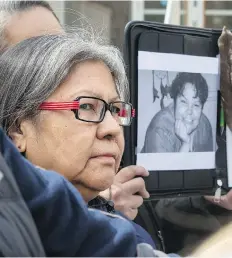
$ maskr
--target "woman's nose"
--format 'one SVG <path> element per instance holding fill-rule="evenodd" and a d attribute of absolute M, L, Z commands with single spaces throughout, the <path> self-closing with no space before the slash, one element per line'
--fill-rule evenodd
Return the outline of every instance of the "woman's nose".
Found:
<path fill-rule="evenodd" d="M 187 114 L 190 115 L 192 115 L 193 111 L 192 107 L 190 105 L 187 110 Z"/>
<path fill-rule="evenodd" d="M 98 124 L 98 128 L 97 132 L 98 138 L 104 138 L 110 135 L 112 137 L 110 138 L 115 138 L 116 136 L 122 132 L 121 126 L 119 124 L 116 119 L 112 116 L 111 112 L 107 110 L 105 114 L 105 116 L 102 122 Z"/>

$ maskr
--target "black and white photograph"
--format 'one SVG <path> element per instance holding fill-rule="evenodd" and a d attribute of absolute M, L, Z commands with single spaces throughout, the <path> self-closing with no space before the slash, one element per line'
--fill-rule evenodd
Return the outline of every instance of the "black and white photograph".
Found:
<path fill-rule="evenodd" d="M 138 75 L 138 122 L 137 161 L 138 165 L 144 165 L 147 169 L 168 170 L 178 170 L 207 169 L 215 167 L 216 135 L 217 113 L 217 94 L 219 85 L 218 64 L 218 58 L 199 57 L 169 54 L 152 53 L 146 52 L 146 56 L 150 54 L 149 58 L 156 60 L 156 64 L 147 66 L 148 62 L 144 63 L 145 68 L 141 64 L 141 55 L 139 61 L 140 61 Z"/>

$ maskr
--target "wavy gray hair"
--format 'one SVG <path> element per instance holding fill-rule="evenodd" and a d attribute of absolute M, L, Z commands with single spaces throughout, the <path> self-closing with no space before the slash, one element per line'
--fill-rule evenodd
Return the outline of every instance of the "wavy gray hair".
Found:
<path fill-rule="evenodd" d="M 115 81 L 116 89 L 120 99 L 128 101 L 129 95 L 128 86 L 123 59 L 119 50 L 113 46 L 100 44 L 94 36 L 87 32 L 81 29 L 79 33 L 72 34 L 50 35 L 41 36 L 25 40 L 10 48 L 3 53 L 0 57 L 0 125 L 4 130 L 8 131 L 10 127 L 17 127 L 21 120 L 31 119 L 37 115 L 39 105 L 47 99 L 59 86 L 65 79 L 71 71 L 75 64 L 88 60 L 102 60 L 109 68 Z"/>

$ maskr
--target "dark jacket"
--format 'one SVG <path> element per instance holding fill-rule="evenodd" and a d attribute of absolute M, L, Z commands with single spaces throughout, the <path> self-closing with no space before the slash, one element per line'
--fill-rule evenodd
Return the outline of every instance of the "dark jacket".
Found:
<path fill-rule="evenodd" d="M 34 222 L 29 210 L 24 201 L 19 190 L 11 171 L 6 164 L 2 156 L 0 154 L 0 174 L 1 178 L 0 183 L 0 256 L 13 257 L 37 257 L 39 256 L 44 257 L 45 253 L 43 248 Z"/>
<path fill-rule="evenodd" d="M 133 226 L 136 232 L 137 244 L 144 243 L 146 243 L 152 246 L 154 250 L 156 247 L 155 243 L 149 233 L 142 227 L 138 224 L 128 219 L 121 213 L 115 210 L 114 209 L 113 205 L 108 205 L 114 203 L 109 202 L 100 196 L 96 197 L 96 198 L 89 202 L 89 207 L 93 207 L 100 210 L 112 213 L 113 214 L 117 214 L 123 217 L 129 221 Z"/>
<path fill-rule="evenodd" d="M 96 256 L 101 257 L 108 256 L 127 256 L 131 257 L 136 255 L 136 240 L 134 228 L 128 221 L 121 217 L 101 212 L 94 209 L 88 209 L 84 201 L 78 191 L 63 177 L 57 173 L 36 168 L 22 156 L 0 129 L 0 152 L 14 176 L 25 202 L 29 208 L 36 224 L 43 245 L 47 256 L 60 256 L 64 257 L 79 256 L 92 257 Z M 0 251 L 8 256 L 20 255 L 22 256 L 26 255 L 35 256 L 43 255 L 42 249 L 34 226 L 28 222 L 29 214 L 24 219 L 15 202 L 12 205 L 14 212 L 19 214 L 8 213 L 1 209 L 0 218 L 0 229 L 2 233 L 0 240 Z M 19 205 L 27 214 L 28 211 L 22 201 Z M 4 208 L 10 210 L 10 206 L 7 202 Z M 31 233 L 30 229 L 34 227 L 35 232 Z M 7 229 L 3 227 L 5 224 L 9 226 Z M 27 249 L 22 251 L 24 244 Z M 20 248 L 22 242 L 21 252 L 17 252 Z M 21 235 L 16 233 L 21 230 Z"/>
<path fill-rule="evenodd" d="M 224 225 L 231 221 L 232 221 L 232 216 L 231 212 L 212 203 L 208 201 L 203 197 L 197 196 L 199 197 L 194 197 L 175 199 L 166 199 L 159 201 L 156 205 L 155 209 L 158 216 L 161 222 L 161 226 L 167 252 L 174 252 L 178 253 L 182 255 L 186 255 L 201 243 L 205 239 L 220 229 Z"/>
<path fill-rule="evenodd" d="M 140 209 L 140 211 L 136 221 L 149 232 L 156 243 L 157 248 L 168 253 L 177 253 L 182 256 L 186 256 L 204 240 L 217 231 L 224 225 L 231 221 L 232 221 L 232 216 L 231 212 L 208 201 L 204 197 L 199 196 L 195 197 L 188 197 L 168 199 L 164 199 L 157 201 L 150 201 L 145 203 Z"/>

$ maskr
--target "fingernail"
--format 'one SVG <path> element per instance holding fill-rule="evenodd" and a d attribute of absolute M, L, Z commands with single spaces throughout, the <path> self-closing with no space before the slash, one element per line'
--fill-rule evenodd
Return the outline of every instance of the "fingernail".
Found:
<path fill-rule="evenodd" d="M 150 195 L 147 191 L 146 193 L 146 197 L 144 198 L 149 198 L 150 196 Z"/>
<path fill-rule="evenodd" d="M 149 176 L 149 171 L 145 169 L 145 168 L 141 166 L 137 166 L 136 168 L 138 173 L 144 174 L 142 175 L 144 176 Z"/>
<path fill-rule="evenodd" d="M 149 176 L 149 171 L 144 168 L 143 167 L 143 171 L 145 171 L 145 176 Z"/>
<path fill-rule="evenodd" d="M 147 170 L 142 166 L 136 166 L 136 168 L 137 170 L 142 172 Z"/>

